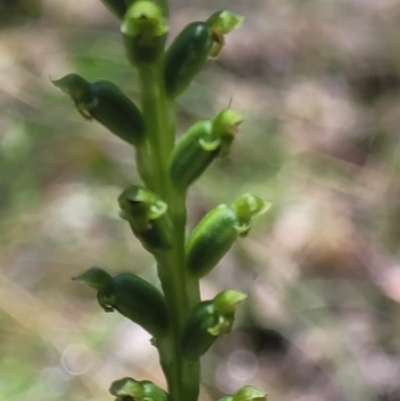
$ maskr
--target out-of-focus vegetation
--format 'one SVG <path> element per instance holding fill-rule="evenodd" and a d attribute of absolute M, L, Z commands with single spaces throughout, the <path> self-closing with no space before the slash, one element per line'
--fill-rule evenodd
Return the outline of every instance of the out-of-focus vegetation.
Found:
<path fill-rule="evenodd" d="M 272 400 L 289 401 L 400 400 L 400 180 L 400 3 L 395 0 L 364 0 L 176 1 L 172 1 L 171 37 L 189 21 L 207 17 L 216 8 L 228 8 L 246 17 L 244 27 L 231 35 L 219 61 L 211 62 L 179 102 L 179 132 L 183 132 L 196 118 L 210 116 L 230 102 L 248 115 L 230 155 L 214 164 L 191 191 L 189 205 L 192 225 L 209 209 L 248 190 L 272 201 L 273 207 L 266 219 L 260 219 L 248 237 L 240 241 L 203 284 L 204 298 L 213 296 L 218 290 L 232 286 L 249 293 L 249 301 L 241 314 L 238 327 L 231 335 L 218 341 L 204 361 L 204 383 L 212 400 L 249 383 L 265 389 Z M 106 400 L 109 383 L 127 375 L 160 383 L 162 376 L 147 334 L 121 316 L 102 312 L 91 291 L 69 279 L 94 264 L 115 272 L 131 270 L 157 282 L 151 261 L 119 218 L 116 197 L 123 188 L 136 180 L 132 150 L 96 124 L 83 121 L 70 103 L 49 81 L 74 70 L 90 79 L 108 77 L 136 98 L 135 79 L 125 60 L 117 23 L 97 0 L 3 0 L 0 4 L 0 217 L 0 399 L 4 401 Z"/>

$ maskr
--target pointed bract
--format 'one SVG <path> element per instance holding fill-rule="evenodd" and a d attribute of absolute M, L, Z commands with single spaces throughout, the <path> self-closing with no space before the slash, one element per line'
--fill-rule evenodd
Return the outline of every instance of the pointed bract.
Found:
<path fill-rule="evenodd" d="M 84 283 L 90 287 L 99 290 L 103 290 L 109 288 L 112 283 L 112 277 L 109 273 L 102 269 L 98 267 L 91 267 L 86 271 L 82 274 L 78 276 L 71 278 L 75 281 Z"/>

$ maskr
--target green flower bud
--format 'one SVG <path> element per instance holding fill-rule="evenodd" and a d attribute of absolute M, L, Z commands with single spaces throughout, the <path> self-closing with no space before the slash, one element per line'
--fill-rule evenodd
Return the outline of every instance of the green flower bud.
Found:
<path fill-rule="evenodd" d="M 138 381 L 132 378 L 127 377 L 113 382 L 109 390 L 112 395 L 119 397 L 126 397 L 125 400 L 140 401 L 171 401 L 170 395 L 150 381 L 145 380 L 143 381 Z"/>
<path fill-rule="evenodd" d="M 181 137 L 175 146 L 171 157 L 170 172 L 171 178 L 175 186 L 181 190 L 186 190 L 204 171 L 219 153 L 219 141 L 212 138 L 212 120 L 204 120 L 196 123 Z"/>
<path fill-rule="evenodd" d="M 216 335 L 210 333 L 209 330 L 219 325 L 219 318 L 212 301 L 203 301 L 196 306 L 182 331 L 180 342 L 180 348 L 182 353 L 186 358 L 195 360 L 204 354 L 210 347 L 216 339 Z"/>
<path fill-rule="evenodd" d="M 246 295 L 234 290 L 228 290 L 220 293 L 212 300 L 200 302 L 193 310 L 181 333 L 180 347 L 184 356 L 189 359 L 197 359 L 207 351 L 217 338 L 220 335 L 228 334 L 232 329 L 235 317 L 236 308 L 239 302 L 246 298 Z"/>
<path fill-rule="evenodd" d="M 238 198 L 231 207 L 224 204 L 218 206 L 205 215 L 192 232 L 187 240 L 186 251 L 186 262 L 188 271 L 194 276 L 199 278 L 209 273 L 227 252 L 239 236 L 243 236 L 247 234 L 251 227 L 250 223 L 253 216 L 264 212 L 270 207 L 268 203 L 253 195 L 249 194 L 245 194 Z"/>
<path fill-rule="evenodd" d="M 123 19 L 124 16 L 127 10 L 127 6 L 125 0 L 101 0 L 101 1 L 110 11 L 112 13 L 119 19 Z"/>
<path fill-rule="evenodd" d="M 53 81 L 54 85 L 69 95 L 74 102 L 77 109 L 85 119 L 89 120 L 94 119 L 96 120 L 116 135 L 132 145 L 138 146 L 144 140 L 144 123 L 141 113 L 134 103 L 112 82 L 101 80 L 90 82 L 77 74 L 69 74 L 60 79 Z"/>
<path fill-rule="evenodd" d="M 195 76 L 203 67 L 210 53 L 213 43 L 212 31 L 208 25 L 204 22 L 192 22 L 185 27 L 172 43 L 168 49 L 165 56 L 164 73 L 166 92 L 171 99 L 175 98 L 187 88 Z"/>
<path fill-rule="evenodd" d="M 236 134 L 237 134 L 239 125 L 242 123 L 243 119 L 240 113 L 233 109 L 224 109 L 214 118 L 213 123 L 213 129 L 212 136 L 220 141 L 220 150 L 222 155 L 225 155 L 228 151 L 231 144 Z"/>
<path fill-rule="evenodd" d="M 204 217 L 193 230 L 188 239 L 186 247 L 186 261 L 188 271 L 195 277 L 202 277 L 209 273 L 231 247 L 239 235 L 238 226 L 238 218 L 235 211 L 227 205 L 223 204 L 218 206 L 205 215 Z"/>
<path fill-rule="evenodd" d="M 112 277 L 108 273 L 101 269 L 96 267 L 92 267 L 88 271 L 73 279 L 83 282 L 98 291 L 97 296 L 100 306 L 107 312 L 112 312 L 116 310 L 124 316 L 136 323 L 140 325 L 151 334 L 156 337 L 163 335 L 167 329 L 168 324 L 167 311 L 163 295 L 161 294 L 159 290 L 135 274 L 127 273 L 122 273 Z"/>
<path fill-rule="evenodd" d="M 206 120 L 197 122 L 180 138 L 175 147 L 171 157 L 170 172 L 172 180 L 176 188 L 182 190 L 186 190 L 206 169 L 218 155 L 227 153 L 227 151 L 232 142 L 237 131 L 237 127 L 241 123 L 242 119 L 239 113 L 231 109 L 226 109 L 221 112 L 212 120 Z"/>
<path fill-rule="evenodd" d="M 224 44 L 224 35 L 240 27 L 242 24 L 244 17 L 235 14 L 225 10 L 226 11 L 219 11 L 214 13 L 207 21 L 208 26 L 212 29 L 214 42 L 212 49 L 210 53 L 210 57 L 217 57 L 221 51 Z"/>
<path fill-rule="evenodd" d="M 243 387 L 239 390 L 233 395 L 233 401 L 265 401 L 267 397 L 267 395 L 261 390 L 249 385 Z"/>
<path fill-rule="evenodd" d="M 131 5 L 125 15 L 121 30 L 124 36 L 124 42 L 128 59 L 133 66 L 139 66 L 146 63 L 152 63 L 156 59 L 163 54 L 168 28 L 166 11 L 157 0 L 138 0 Z"/>
<path fill-rule="evenodd" d="M 223 334 L 229 333 L 232 329 L 233 324 L 235 319 L 235 315 L 237 308 L 242 301 L 247 298 L 247 295 L 243 293 L 236 290 L 225 290 L 216 295 L 212 301 L 215 309 L 219 317 L 219 324 L 213 327 L 208 329 L 209 333 L 217 336 Z"/>
<path fill-rule="evenodd" d="M 262 215 L 271 207 L 271 203 L 264 200 L 257 196 L 247 193 L 241 196 L 233 203 L 232 207 L 235 211 L 238 217 L 239 223 L 241 227 L 240 234 L 242 236 L 246 236 L 251 227 L 250 224 L 251 218 L 257 215 Z"/>
<path fill-rule="evenodd" d="M 122 192 L 118 199 L 119 205 L 121 209 L 121 217 L 129 222 L 132 230 L 136 237 L 140 240 L 142 244 L 148 251 L 153 253 L 161 249 L 167 249 L 171 248 L 171 231 L 172 233 L 170 217 L 167 213 L 167 207 L 166 203 L 162 201 L 152 192 L 140 186 L 131 185 Z"/>
<path fill-rule="evenodd" d="M 222 315 L 227 316 L 234 314 L 239 304 L 247 298 L 247 295 L 239 291 L 235 290 L 226 290 L 221 292 L 214 297 L 213 301 L 215 308 L 218 313 Z"/>

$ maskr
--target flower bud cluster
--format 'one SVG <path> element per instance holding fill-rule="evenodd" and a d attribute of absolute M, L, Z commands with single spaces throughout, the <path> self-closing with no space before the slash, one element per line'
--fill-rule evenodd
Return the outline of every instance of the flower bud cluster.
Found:
<path fill-rule="evenodd" d="M 252 194 L 243 194 L 230 205 L 221 204 L 206 214 L 184 241 L 184 230 L 177 229 L 170 193 L 184 200 L 187 190 L 207 169 L 216 158 L 227 154 L 242 121 L 242 114 L 231 108 L 223 109 L 215 117 L 197 122 L 177 141 L 164 159 L 166 190 L 160 195 L 150 179 L 155 167 L 154 155 L 158 155 L 151 139 L 152 121 L 148 118 L 142 97 L 142 111 L 114 84 L 106 80 L 89 81 L 77 74 L 69 74 L 60 79 L 53 81 L 54 85 L 70 96 L 80 114 L 88 120 L 95 120 L 135 148 L 140 173 L 145 185 L 130 185 L 118 197 L 121 218 L 127 221 L 133 233 L 147 251 L 159 261 L 177 254 L 182 262 L 179 267 L 184 280 L 196 282 L 210 272 L 238 239 L 249 232 L 253 218 L 267 211 L 269 203 Z M 163 293 L 143 279 L 132 273 L 122 273 L 113 276 L 101 268 L 93 267 L 74 279 L 96 290 L 99 304 L 107 312 L 117 311 L 149 332 L 154 338 L 153 344 L 158 348 L 163 369 L 176 369 L 173 362 L 163 365 L 161 346 L 166 340 L 171 349 L 166 354 L 179 352 L 179 358 L 193 365 L 208 350 L 218 337 L 228 333 L 232 330 L 238 305 L 245 300 L 246 295 L 236 290 L 224 290 L 210 300 L 192 302 L 180 319 L 179 324 L 174 326 L 173 312 Z M 166 48 L 168 29 L 168 12 L 165 0 L 101 0 L 120 21 L 127 57 L 131 64 L 141 72 L 155 71 L 161 83 L 156 92 L 169 104 L 187 88 L 209 59 L 218 56 L 224 44 L 225 35 L 240 26 L 243 18 L 227 11 L 218 11 L 206 20 L 189 23 Z M 112 383 L 110 391 L 117 401 L 171 401 L 170 395 L 150 381 L 139 381 L 128 377 Z M 265 394 L 251 386 L 245 386 L 232 396 L 225 397 L 220 401 L 265 401 Z M 177 231 L 182 237 L 179 250 L 174 240 Z M 144 159 L 142 171 L 139 166 Z"/>

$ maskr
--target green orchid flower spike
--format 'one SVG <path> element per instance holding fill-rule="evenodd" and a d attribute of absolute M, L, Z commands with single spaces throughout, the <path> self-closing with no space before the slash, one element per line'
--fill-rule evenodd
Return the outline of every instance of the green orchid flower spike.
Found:
<path fill-rule="evenodd" d="M 257 195 L 245 193 L 231 203 L 217 205 L 204 216 L 192 230 L 188 230 L 186 200 L 187 194 L 195 182 L 201 178 L 215 160 L 229 153 L 243 119 L 242 113 L 230 107 L 195 122 L 180 138 L 176 140 L 175 101 L 189 86 L 204 67 L 208 59 L 217 57 L 223 49 L 226 36 L 242 24 L 244 18 L 225 10 L 217 11 L 207 19 L 189 22 L 177 36 L 166 46 L 169 29 L 169 9 L 167 0 L 100 0 L 120 23 L 120 32 L 127 59 L 135 73 L 140 102 L 139 107 L 115 84 L 105 79 L 89 80 L 74 72 L 52 82 L 55 86 L 70 97 L 79 113 L 87 120 L 94 120 L 134 148 L 137 182 L 122 189 L 117 201 L 120 209 L 120 217 L 127 223 L 133 234 L 155 263 L 161 290 L 132 272 L 112 274 L 98 267 L 92 267 L 73 279 L 95 290 L 100 307 L 107 312 L 116 312 L 145 329 L 152 337 L 151 343 L 157 350 L 161 367 L 165 376 L 166 390 L 151 381 L 125 377 L 111 383 L 110 392 L 116 401 L 198 401 L 201 381 L 200 359 L 220 337 L 232 332 L 237 309 L 248 295 L 240 291 L 227 289 L 220 292 L 212 299 L 202 300 L 200 294 L 200 279 L 211 272 L 239 238 L 249 234 L 253 221 L 268 210 L 271 204 Z M 265 401 L 265 393 L 251 386 L 245 386 L 232 395 L 225 396 L 219 401 Z"/>

